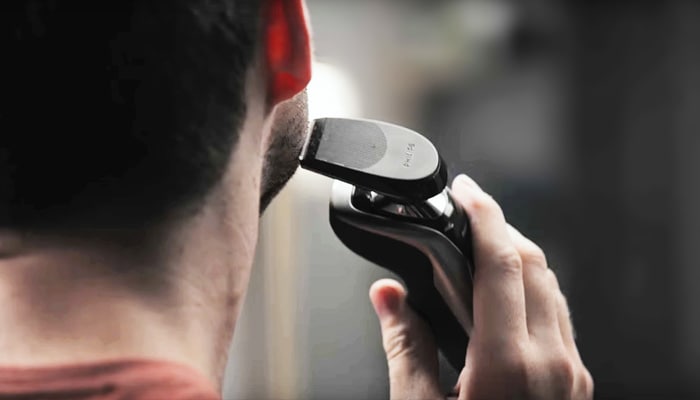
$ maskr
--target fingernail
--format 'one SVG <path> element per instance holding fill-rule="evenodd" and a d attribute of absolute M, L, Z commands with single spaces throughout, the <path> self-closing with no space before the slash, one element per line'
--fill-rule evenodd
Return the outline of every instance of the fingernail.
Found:
<path fill-rule="evenodd" d="M 482 191 L 480 187 L 475 181 L 465 174 L 460 174 L 455 178 L 453 182 L 453 186 L 456 185 L 462 185 L 470 187 L 477 190 Z"/>
<path fill-rule="evenodd" d="M 400 306 L 400 294 L 393 288 L 389 287 L 385 287 L 378 294 L 375 301 L 373 302 L 376 312 L 380 318 L 387 316 L 396 314 L 399 310 Z"/>

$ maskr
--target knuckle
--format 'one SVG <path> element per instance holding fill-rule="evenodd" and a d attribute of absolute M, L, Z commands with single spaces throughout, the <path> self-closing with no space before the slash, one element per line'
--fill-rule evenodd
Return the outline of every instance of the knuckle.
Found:
<path fill-rule="evenodd" d="M 495 255 L 494 259 L 498 266 L 503 270 L 507 272 L 512 272 L 518 274 L 522 273 L 523 262 L 519 254 L 515 248 L 510 246 L 502 249 Z"/>
<path fill-rule="evenodd" d="M 568 305 L 568 301 L 566 297 L 563 293 L 559 292 L 557 296 L 557 301 L 560 308 L 564 311 L 566 315 L 570 314 Z"/>
<path fill-rule="evenodd" d="M 476 215 L 493 212 L 497 209 L 500 213 L 500 208 L 495 199 L 489 195 L 480 191 L 469 198 L 465 205 L 471 212 L 470 214 L 478 214 Z"/>
<path fill-rule="evenodd" d="M 587 399 L 592 399 L 594 391 L 594 387 L 595 385 L 592 376 L 589 371 L 584 368 L 584 375 L 582 379 L 584 383 L 584 398 Z"/>
<path fill-rule="evenodd" d="M 520 347 L 516 347 L 510 350 L 500 365 L 501 374 L 506 378 L 506 380 L 522 387 L 526 385 L 528 381 L 529 369 L 527 353 Z"/>
<path fill-rule="evenodd" d="M 406 357 L 412 354 L 416 351 L 416 346 L 417 344 L 410 333 L 408 328 L 405 324 L 394 328 L 386 335 L 383 341 L 383 344 L 387 359 L 389 362 Z"/>
<path fill-rule="evenodd" d="M 551 288 L 557 290 L 558 292 L 559 286 L 558 279 L 555 273 L 555 272 L 550 269 L 546 269 L 545 275 L 546 282 Z M 560 291 L 557 296 L 563 296 Z M 556 300 L 559 301 L 561 300 Z"/>
<path fill-rule="evenodd" d="M 547 367 L 550 376 L 554 384 L 558 387 L 563 388 L 569 391 L 573 390 L 574 384 L 576 378 L 577 372 L 576 364 L 568 357 L 564 356 L 560 356 L 549 360 Z"/>
<path fill-rule="evenodd" d="M 536 266 L 546 268 L 547 264 L 546 256 L 543 250 L 538 246 L 533 243 L 526 246 L 520 251 L 520 255 L 522 259 L 523 264 L 530 266 Z"/>

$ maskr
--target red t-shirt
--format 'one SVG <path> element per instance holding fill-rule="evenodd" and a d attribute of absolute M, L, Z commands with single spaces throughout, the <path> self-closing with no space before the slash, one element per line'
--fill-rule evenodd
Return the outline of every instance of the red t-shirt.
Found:
<path fill-rule="evenodd" d="M 170 362 L 143 360 L 119 360 L 101 362 L 43 367 L 0 367 L 0 399 L 35 400 L 169 400 L 220 400 L 220 395 L 215 391 L 211 382 L 197 371 L 186 366 Z"/>

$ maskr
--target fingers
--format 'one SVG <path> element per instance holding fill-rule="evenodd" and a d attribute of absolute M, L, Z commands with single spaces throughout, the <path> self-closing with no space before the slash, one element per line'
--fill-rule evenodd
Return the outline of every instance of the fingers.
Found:
<path fill-rule="evenodd" d="M 508 232 L 515 247 L 519 253 L 523 264 L 523 275 L 526 305 L 528 334 L 533 338 L 556 344 L 561 344 L 561 340 L 558 311 L 559 311 L 558 300 L 560 294 L 555 274 L 548 268 L 544 252 L 533 242 L 528 239 L 512 226 L 508 225 Z"/>
<path fill-rule="evenodd" d="M 557 316 L 559 330 L 564 344 L 567 348 L 570 351 L 578 357 L 578 351 L 575 342 L 575 335 L 571 321 L 570 314 L 565 296 L 559 291 L 557 290 Z"/>
<path fill-rule="evenodd" d="M 532 398 L 591 399 L 593 391 L 593 380 L 579 357 L 565 299 L 561 292 L 555 275 L 547 266 L 545 255 L 539 247 L 507 224 L 500 207 L 469 178 L 460 175 L 453 184 L 453 196 L 469 216 L 472 232 L 475 267 L 473 299 L 474 325 L 464 370 L 457 387 L 461 398 Z"/>
<path fill-rule="evenodd" d="M 472 233 L 475 267 L 473 303 L 475 335 L 494 342 L 499 346 L 511 346 L 523 343 L 528 337 L 522 264 L 521 258 L 508 233 L 506 221 L 500 208 L 493 198 L 485 193 L 469 178 L 461 174 L 455 180 L 452 187 L 452 192 L 455 199 L 465 210 L 469 216 Z"/>
<path fill-rule="evenodd" d="M 591 397 L 594 389 L 594 383 L 591 375 L 584 365 L 575 343 L 575 334 L 571 320 L 568 306 L 564 295 L 558 290 L 557 303 L 558 325 L 564 345 L 577 367 L 578 374 L 574 379 L 574 393 L 579 394 L 579 399 L 587 399 Z"/>
<path fill-rule="evenodd" d="M 432 334 L 421 318 L 416 315 L 405 302 L 406 292 L 400 284 L 394 280 L 384 279 L 376 282 L 370 287 L 370 298 L 380 322 L 384 348 L 386 353 L 389 371 L 391 399 L 434 399 L 443 398 L 439 388 L 437 351 Z"/>
<path fill-rule="evenodd" d="M 582 363 L 575 341 L 575 335 L 565 297 L 560 290 L 555 274 L 548 268 L 544 252 L 533 242 L 524 236 L 516 229 L 509 225 L 508 230 L 515 246 L 518 250 L 523 261 L 523 274 L 524 278 L 528 329 L 531 340 L 539 341 L 539 348 L 548 349 L 550 358 L 560 347 L 566 355 L 560 358 L 569 360 L 562 364 L 567 365 L 571 372 L 570 383 L 572 398 L 588 399 L 593 392 L 593 379 Z"/>

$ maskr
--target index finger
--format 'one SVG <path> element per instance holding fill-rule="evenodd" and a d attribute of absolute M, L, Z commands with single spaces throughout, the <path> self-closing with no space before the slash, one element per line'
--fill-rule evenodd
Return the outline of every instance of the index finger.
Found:
<path fill-rule="evenodd" d="M 464 209 L 470 220 L 475 266 L 473 296 L 474 329 L 472 339 L 495 340 L 497 345 L 511 345 L 528 339 L 526 317 L 526 310 L 521 258 L 508 233 L 507 226 L 502 210 L 493 198 L 481 190 L 477 184 L 465 175 L 460 175 L 453 182 L 452 190 L 454 198 Z"/>

